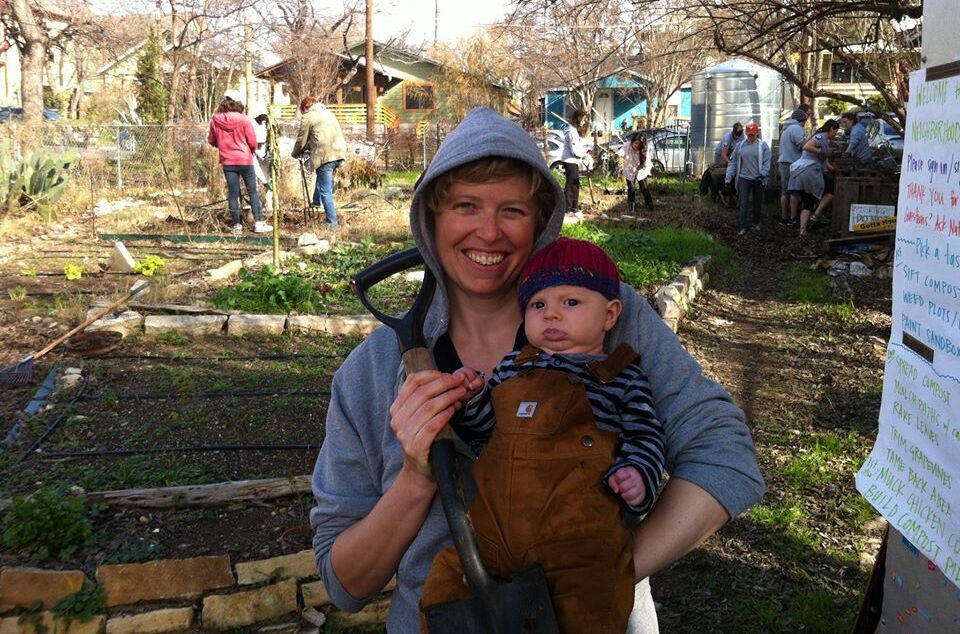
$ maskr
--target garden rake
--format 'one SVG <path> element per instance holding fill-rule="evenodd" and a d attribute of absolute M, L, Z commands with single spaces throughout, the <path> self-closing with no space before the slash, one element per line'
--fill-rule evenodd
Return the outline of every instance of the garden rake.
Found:
<path fill-rule="evenodd" d="M 137 281 L 128 293 L 111 304 L 96 312 L 81 323 L 42 349 L 25 357 L 17 363 L 0 369 L 0 385 L 17 385 L 29 382 L 33 375 L 34 361 L 45 355 L 97 320 L 108 314 L 127 302 L 137 294 L 149 287 L 149 281 L 141 279 Z"/>

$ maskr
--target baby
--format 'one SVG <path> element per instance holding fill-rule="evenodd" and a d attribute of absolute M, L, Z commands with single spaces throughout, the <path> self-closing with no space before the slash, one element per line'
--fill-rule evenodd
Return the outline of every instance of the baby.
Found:
<path fill-rule="evenodd" d="M 623 308 L 619 298 L 620 281 L 616 266 L 604 251 L 590 242 L 560 238 L 533 255 L 521 273 L 518 291 L 528 345 L 505 356 L 486 385 L 474 370 L 464 367 L 457 371 L 471 395 L 457 428 L 469 428 L 490 437 L 473 469 L 478 491 L 470 511 L 485 564 L 493 575 L 508 578 L 533 562 L 544 566 L 561 632 L 624 632 L 633 602 L 632 534 L 619 517 L 620 506 L 612 492 L 637 513 L 649 511 L 663 474 L 664 433 L 653 409 L 651 392 L 635 351 L 625 344 L 606 356 L 603 346 L 606 333 L 614 327 Z M 450 548 L 438 554 L 425 585 L 422 608 L 466 596 L 456 553 Z"/>

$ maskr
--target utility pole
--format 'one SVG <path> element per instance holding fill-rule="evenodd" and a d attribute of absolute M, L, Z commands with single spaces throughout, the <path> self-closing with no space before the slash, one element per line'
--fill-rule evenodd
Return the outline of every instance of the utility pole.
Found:
<path fill-rule="evenodd" d="M 365 33 L 365 76 L 366 98 L 366 137 L 368 141 L 374 141 L 375 135 L 375 112 L 377 97 L 374 75 L 374 50 L 373 27 L 373 0 L 366 0 Z"/>
<path fill-rule="evenodd" d="M 435 10 L 434 29 L 434 33 L 433 42 L 434 48 L 436 48 L 438 39 L 438 34 L 439 12 L 439 0 L 435 0 Z"/>
<path fill-rule="evenodd" d="M 245 95 L 247 114 L 251 116 L 256 114 L 253 110 L 254 88 L 252 44 L 251 28 L 248 21 L 245 17 L 243 23 L 243 47 L 244 61 Z"/>

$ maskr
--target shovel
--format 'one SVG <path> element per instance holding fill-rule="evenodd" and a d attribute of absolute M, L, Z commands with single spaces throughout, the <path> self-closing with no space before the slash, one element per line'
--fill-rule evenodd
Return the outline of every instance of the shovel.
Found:
<path fill-rule="evenodd" d="M 150 285 L 147 280 L 138 280 L 128 293 L 116 301 L 93 314 L 77 326 L 42 349 L 25 357 L 17 363 L 0 369 L 0 385 L 7 384 L 21 384 L 26 383 L 32 378 L 34 362 L 97 320 L 121 306 Z"/>
<path fill-rule="evenodd" d="M 487 571 L 482 562 L 473 529 L 461 491 L 452 431 L 447 425 L 440 433 L 431 448 L 429 460 L 438 484 L 440 499 L 471 594 L 466 599 L 430 606 L 425 611 L 429 631 L 433 634 L 507 634 L 524 633 L 555 634 L 559 632 L 544 571 L 538 564 L 521 571 L 510 580 L 495 579 Z M 419 293 L 411 309 L 402 317 L 390 317 L 371 305 L 366 292 L 374 285 L 392 275 L 423 263 L 422 257 L 415 247 L 394 254 L 356 274 L 353 280 L 354 289 L 363 305 L 380 321 L 391 328 L 398 336 L 405 373 L 437 369 L 432 354 L 427 348 L 423 334 L 424 320 L 436 288 L 436 280 L 428 267 Z"/>

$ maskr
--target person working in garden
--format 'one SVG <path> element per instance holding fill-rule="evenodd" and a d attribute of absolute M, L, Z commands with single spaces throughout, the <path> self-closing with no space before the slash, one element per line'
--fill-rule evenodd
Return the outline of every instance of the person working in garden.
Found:
<path fill-rule="evenodd" d="M 337 230 L 339 223 L 334 198 L 334 174 L 346 157 L 346 142 L 340 126 L 334 114 L 313 97 L 305 97 L 300 104 L 300 110 L 303 115 L 295 144 L 291 156 L 296 159 L 308 151 L 317 174 L 312 203 L 314 207 L 323 206 L 328 230 Z"/>
<path fill-rule="evenodd" d="M 808 226 L 811 219 L 811 212 L 817 209 L 832 193 L 827 191 L 825 179 L 825 170 L 834 170 L 828 159 L 830 152 L 830 142 L 836 135 L 840 125 L 834 120 L 827 120 L 805 144 L 800 158 L 791 165 L 788 189 L 800 208 L 800 236 L 807 235 Z"/>
<path fill-rule="evenodd" d="M 647 210 L 653 210 L 653 198 L 646 181 L 653 169 L 653 164 L 648 152 L 648 145 L 644 136 L 639 133 L 635 133 L 624 147 L 624 156 L 622 173 L 626 183 L 628 203 L 631 214 L 636 213 L 636 190 L 639 189 L 643 196 Z"/>
<path fill-rule="evenodd" d="M 245 109 L 238 91 L 228 89 L 210 123 L 208 137 L 208 143 L 219 150 L 219 159 L 227 183 L 229 208 L 233 235 L 240 236 L 243 232 L 240 203 L 240 179 L 244 182 L 250 202 L 251 210 L 255 220 L 254 231 L 258 233 L 272 232 L 273 227 L 262 219 L 261 203 L 258 191 L 254 165 L 257 140 L 252 121 L 244 114 Z"/>
<path fill-rule="evenodd" d="M 577 110 L 572 114 L 570 123 L 565 130 L 561 160 L 563 164 L 565 180 L 564 194 L 566 202 L 566 212 L 575 213 L 579 211 L 580 174 L 580 168 L 587 151 L 581 139 L 588 133 L 589 117 L 583 110 Z"/>
<path fill-rule="evenodd" d="M 724 134 L 715 149 L 714 158 L 714 163 L 726 166 L 732 158 L 733 152 L 736 145 L 743 140 L 743 125 L 739 122 L 735 122 L 731 129 Z"/>
<path fill-rule="evenodd" d="M 792 163 L 800 158 L 803 147 L 807 140 L 804 125 L 808 118 L 807 110 L 799 106 L 781 129 L 779 148 L 778 165 L 781 196 L 781 212 L 780 225 L 791 225 L 799 222 L 799 201 L 792 201 L 789 191 L 790 167 Z"/>
<path fill-rule="evenodd" d="M 873 160 L 867 137 L 866 130 L 862 123 L 857 120 L 857 114 L 854 112 L 847 112 L 841 115 L 840 123 L 846 132 L 849 138 L 849 142 L 847 148 L 843 151 L 843 156 L 852 158 L 862 165 L 868 164 Z"/>
<path fill-rule="evenodd" d="M 518 292 L 528 344 L 504 357 L 486 384 L 475 370 L 465 367 L 455 372 L 467 390 L 461 426 L 487 441 L 473 470 L 479 491 L 470 511 L 486 566 L 493 575 L 507 579 L 536 562 L 544 567 L 561 631 L 625 633 L 634 598 L 632 535 L 620 511 L 643 514 L 651 507 L 663 473 L 663 431 L 653 408 L 648 381 L 633 349 L 624 343 L 607 356 L 603 340 L 621 316 L 620 280 L 616 265 L 601 248 L 587 241 L 559 238 L 533 255 L 521 273 Z M 421 607 L 463 599 L 469 594 L 456 551 L 451 546 L 436 556 L 424 589 Z"/>
<path fill-rule="evenodd" d="M 387 623 L 388 632 L 405 634 L 419 631 L 418 606 L 431 562 L 452 541 L 428 459 L 430 447 L 442 428 L 450 424 L 462 456 L 464 489 L 473 491 L 471 434 L 452 418 L 467 389 L 453 371 L 465 366 L 489 375 L 506 354 L 526 344 L 517 297 L 520 274 L 532 255 L 558 238 L 567 201 L 535 142 L 522 128 L 486 107 L 473 110 L 445 139 L 414 192 L 410 213 L 411 232 L 428 268 L 438 277 L 438 287 L 424 322 L 424 339 L 440 370 L 404 375 L 396 337 L 388 328 L 380 328 L 354 349 L 334 376 L 322 447 L 312 477 L 315 505 L 310 513 L 314 548 L 320 573 L 333 604 L 353 612 L 367 604 L 396 576 Z M 689 551 L 759 499 L 764 488 L 744 414 L 721 386 L 709 379 L 651 307 L 631 286 L 620 284 L 621 317 L 605 338 L 607 350 L 628 343 L 638 354 L 640 368 L 648 377 L 651 402 L 665 433 L 665 469 L 671 476 L 645 519 L 632 534 L 635 601 L 629 632 L 657 632 L 657 620 L 646 578 Z"/>
<path fill-rule="evenodd" d="M 726 171 L 725 182 L 728 188 L 733 185 L 737 191 L 739 202 L 739 236 L 745 236 L 749 229 L 759 230 L 760 226 L 764 187 L 771 167 L 771 152 L 769 146 L 760 136 L 760 125 L 751 120 L 745 127 L 746 137 L 736 145 Z"/>

